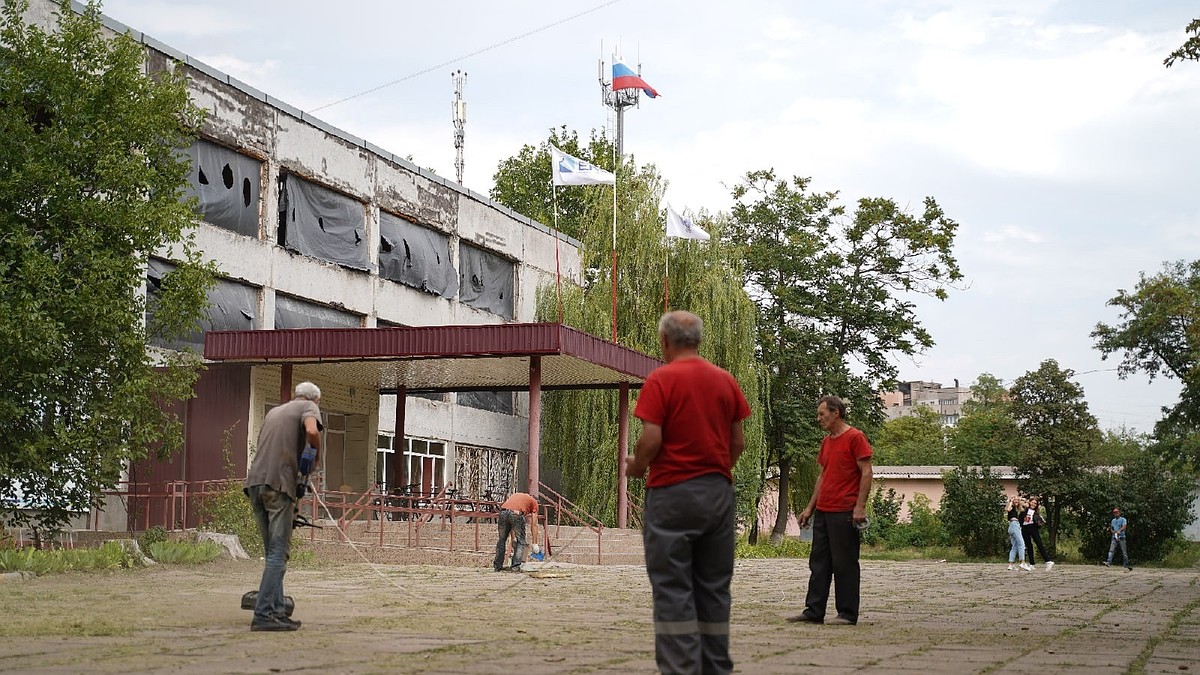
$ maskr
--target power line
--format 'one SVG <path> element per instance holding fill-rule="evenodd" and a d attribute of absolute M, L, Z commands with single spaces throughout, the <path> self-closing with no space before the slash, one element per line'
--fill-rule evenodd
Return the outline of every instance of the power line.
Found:
<path fill-rule="evenodd" d="M 594 12 L 616 3 L 621 0 L 610 0 L 599 5 L 565 18 L 480 49 L 460 57 L 455 58 L 369 89 L 312 109 L 313 113 L 377 91 L 420 76 L 528 37 Z"/>

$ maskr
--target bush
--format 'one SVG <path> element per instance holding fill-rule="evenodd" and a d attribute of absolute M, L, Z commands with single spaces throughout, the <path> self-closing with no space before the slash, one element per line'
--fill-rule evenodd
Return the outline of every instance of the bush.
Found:
<path fill-rule="evenodd" d="M 888 548 L 948 546 L 950 542 L 947 534 L 937 513 L 932 510 L 931 501 L 925 494 L 917 493 L 909 504 L 910 521 L 906 523 L 898 523 L 886 534 L 885 541 Z"/>
<path fill-rule="evenodd" d="M 875 545 L 885 541 L 898 522 L 899 514 L 903 501 L 903 494 L 898 495 L 893 488 L 888 488 L 885 493 L 882 486 L 882 481 L 878 481 L 876 488 L 867 504 L 866 512 L 870 520 L 870 526 L 863 532 L 862 543 L 869 545 Z"/>
<path fill-rule="evenodd" d="M 1088 475 L 1086 491 L 1078 501 L 1081 543 L 1080 551 L 1086 560 L 1096 561 L 1106 558 L 1111 541 L 1109 530 L 1112 507 L 1119 507 L 1128 521 L 1126 539 L 1131 559 L 1154 561 L 1163 559 L 1182 530 L 1193 519 L 1190 510 L 1195 490 L 1195 478 L 1186 473 L 1173 471 L 1161 459 L 1151 452 L 1144 452 L 1125 465 L 1119 473 Z"/>
<path fill-rule="evenodd" d="M 162 526 L 156 525 L 143 532 L 137 539 L 138 543 L 143 552 L 147 552 L 153 544 L 168 541 L 169 537 L 167 530 Z"/>
<path fill-rule="evenodd" d="M 158 541 L 150 544 L 146 550 L 147 555 L 159 563 L 172 564 L 195 564 L 208 562 L 217 558 L 221 555 L 222 548 L 213 541 L 192 542 L 188 541 Z"/>
<path fill-rule="evenodd" d="M 1003 554 L 1007 540 L 1007 523 L 1004 513 L 1006 498 L 1000 481 L 991 474 L 990 469 L 979 469 L 960 466 L 944 475 L 945 492 L 941 500 L 939 517 L 951 540 L 962 547 L 969 557 L 982 558 Z"/>
<path fill-rule="evenodd" d="M 231 480 L 219 488 L 215 493 L 209 495 L 199 506 L 200 529 L 210 531 L 236 535 L 247 554 L 255 558 L 264 554 L 263 544 L 254 517 L 252 506 L 244 493 L 241 481 Z"/>

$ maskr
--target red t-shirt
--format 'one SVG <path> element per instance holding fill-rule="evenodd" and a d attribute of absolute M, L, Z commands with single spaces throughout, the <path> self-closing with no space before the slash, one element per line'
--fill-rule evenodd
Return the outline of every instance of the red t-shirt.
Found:
<path fill-rule="evenodd" d="M 737 381 L 726 371 L 699 357 L 689 357 L 675 360 L 654 370 L 647 379 L 637 402 L 634 415 L 645 422 L 662 426 L 662 446 L 650 464 L 646 487 L 661 487 L 676 484 L 705 474 L 720 473 L 732 481 L 730 449 L 732 424 L 748 417 L 751 412 Z"/>
<path fill-rule="evenodd" d="M 828 436 L 823 440 L 817 461 L 822 468 L 821 488 L 817 498 L 816 509 L 826 512 L 841 512 L 852 511 L 856 505 L 862 473 L 856 462 L 872 456 L 872 450 L 864 434 L 854 427 L 850 427 L 837 437 Z"/>

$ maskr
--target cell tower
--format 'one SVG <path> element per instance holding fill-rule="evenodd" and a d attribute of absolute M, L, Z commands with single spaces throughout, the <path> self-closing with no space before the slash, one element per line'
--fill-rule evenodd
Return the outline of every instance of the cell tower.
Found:
<path fill-rule="evenodd" d="M 606 69 L 602 58 L 598 63 L 598 77 L 602 92 L 602 98 L 604 105 L 610 108 L 615 112 L 616 122 L 616 130 L 615 134 L 617 158 L 623 158 L 623 121 L 624 111 L 628 108 L 638 106 L 639 104 L 641 89 L 624 89 L 613 91 L 611 81 L 605 79 Z M 641 64 L 638 63 L 638 73 L 640 77 Z"/>
<path fill-rule="evenodd" d="M 455 164 L 457 181 L 460 185 L 463 183 L 465 134 L 464 130 L 466 119 L 466 104 L 463 98 L 463 88 L 467 74 L 465 71 L 457 70 L 452 73 L 452 78 L 454 85 L 454 98 L 452 105 L 454 132 L 454 145 L 456 152 Z"/>

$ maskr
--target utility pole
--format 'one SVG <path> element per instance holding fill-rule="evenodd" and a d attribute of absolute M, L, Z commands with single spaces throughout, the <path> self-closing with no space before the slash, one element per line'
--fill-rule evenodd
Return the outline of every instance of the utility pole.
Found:
<path fill-rule="evenodd" d="M 466 103 L 463 99 L 463 88 L 467 74 L 465 71 L 457 70 L 452 73 L 452 78 L 454 85 L 454 98 L 452 105 L 454 132 L 454 145 L 456 153 L 455 167 L 458 184 L 463 184 L 465 134 L 464 130 L 466 119 Z"/>

